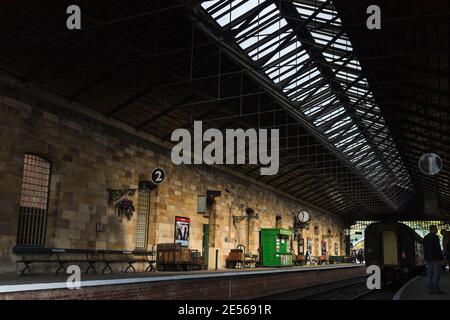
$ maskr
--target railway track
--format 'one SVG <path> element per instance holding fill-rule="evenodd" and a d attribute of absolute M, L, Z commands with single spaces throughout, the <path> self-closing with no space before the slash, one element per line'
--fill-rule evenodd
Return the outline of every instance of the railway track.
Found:
<path fill-rule="evenodd" d="M 310 294 L 300 298 L 299 300 L 355 300 L 358 298 L 370 293 L 372 291 L 367 288 L 366 281 L 367 277 L 353 281 L 338 283 L 334 285 L 330 286 L 326 286 L 326 288 L 322 289 L 315 293 Z"/>
<path fill-rule="evenodd" d="M 367 276 L 357 278 L 329 283 L 321 285 L 300 289 L 263 298 L 266 300 L 392 300 L 395 294 L 403 284 L 399 282 L 389 282 L 380 290 L 369 290 L 366 284 Z"/>
<path fill-rule="evenodd" d="M 337 300 L 347 300 L 353 296 L 356 296 L 361 294 L 368 290 L 366 286 L 366 282 L 367 276 L 364 276 L 347 280 L 332 282 L 320 285 L 313 286 L 291 291 L 284 293 L 269 296 L 262 298 L 265 300 L 335 300 L 332 298 L 341 297 Z M 353 294 L 346 294 L 351 292 Z"/>

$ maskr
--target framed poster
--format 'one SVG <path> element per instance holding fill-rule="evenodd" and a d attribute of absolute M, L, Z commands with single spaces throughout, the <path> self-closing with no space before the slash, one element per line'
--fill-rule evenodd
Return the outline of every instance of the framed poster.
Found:
<path fill-rule="evenodd" d="M 189 245 L 190 219 L 189 218 L 181 217 L 176 216 L 178 217 L 175 217 L 175 243 L 181 243 L 182 245 L 183 246 L 188 247 Z"/>
<path fill-rule="evenodd" d="M 312 245 L 312 240 L 311 238 L 307 238 L 307 250 L 311 255 L 312 253 L 312 248 L 313 250 Z"/>
<path fill-rule="evenodd" d="M 322 256 L 326 256 L 327 254 L 327 245 L 326 241 L 322 241 L 321 244 L 321 254 Z"/>
<path fill-rule="evenodd" d="M 298 254 L 300 255 L 304 255 L 305 253 L 304 242 L 304 238 L 300 238 L 302 239 L 299 239 L 298 244 Z"/>

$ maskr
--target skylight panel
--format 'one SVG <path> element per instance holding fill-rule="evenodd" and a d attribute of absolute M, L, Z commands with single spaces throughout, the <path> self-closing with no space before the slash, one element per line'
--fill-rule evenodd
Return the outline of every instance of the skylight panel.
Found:
<path fill-rule="evenodd" d="M 361 65 L 354 55 L 351 41 L 342 28 L 338 13 L 331 2 L 326 3 L 325 0 L 290 0 L 298 14 L 293 16 L 295 23 L 285 19 L 278 9 L 278 3 L 266 0 L 217 0 L 200 3 L 202 7 L 224 28 L 243 28 L 235 37 L 237 45 L 254 61 L 262 62 L 258 65 L 272 83 L 296 106 L 300 109 L 327 139 L 332 143 L 368 178 L 373 176 L 367 169 L 376 169 L 382 173 L 379 180 L 383 180 L 392 173 L 409 178 L 377 105 L 366 78 L 361 78 Z M 294 24 L 301 26 L 304 22 L 304 31 L 311 34 L 313 41 L 305 40 L 293 31 Z M 311 48 L 326 59 L 326 63 L 322 65 L 322 61 L 315 56 L 312 62 L 308 53 Z M 345 114 L 348 107 L 341 95 L 351 103 L 353 114 Z M 333 72 L 332 76 L 323 76 L 325 68 Z M 389 159 L 388 164 L 379 162 L 379 156 Z M 364 161 L 363 165 L 370 162 L 370 166 L 360 167 L 357 161 Z M 253 10 L 257 13 L 253 18 L 247 14 Z M 250 17 L 251 21 L 244 21 L 244 15 Z M 333 87 L 336 83 L 345 91 Z M 362 135 L 361 130 L 367 130 L 367 136 Z M 283 42 L 284 48 L 278 48 Z M 353 122 L 356 116 L 357 124 Z"/>
<path fill-rule="evenodd" d="M 259 28 L 267 24 L 271 24 L 271 21 L 275 19 L 280 19 L 279 17 L 280 15 L 278 10 L 274 4 L 272 4 L 262 10 L 249 24 L 249 26 L 237 34 L 236 38 L 239 38 L 247 33 L 251 30 L 256 31 L 257 34 L 259 29 Z"/>
<path fill-rule="evenodd" d="M 247 38 L 244 38 L 244 41 L 238 43 L 243 50 L 244 48 L 244 50 L 249 47 L 256 43 L 258 41 L 258 37 L 252 36 L 251 36 Z"/>
<path fill-rule="evenodd" d="M 355 80 L 358 76 L 352 73 L 347 72 L 342 70 L 341 70 L 336 73 L 336 77 L 346 80 L 348 79 Z"/>
<path fill-rule="evenodd" d="M 359 140 L 358 140 L 352 143 L 347 147 L 344 150 L 344 152 L 348 152 L 357 147 L 361 145 L 366 142 L 365 139 L 361 139 Z"/>
<path fill-rule="evenodd" d="M 313 36 L 316 42 L 320 43 L 321 44 L 326 45 L 334 38 L 331 36 L 326 34 L 313 31 L 310 31 L 310 32 Z"/>
<path fill-rule="evenodd" d="M 346 118 L 334 124 L 333 125 L 330 129 L 325 132 L 325 133 L 329 133 L 346 125 L 350 123 L 351 121 L 351 119 L 348 115 Z"/>
<path fill-rule="evenodd" d="M 254 60 L 256 60 L 270 52 L 277 47 L 280 41 L 279 37 L 274 37 L 274 38 L 265 43 L 258 47 L 248 53 L 250 57 Z"/>
<path fill-rule="evenodd" d="M 304 109 L 304 113 L 308 116 L 311 116 L 318 112 L 322 109 L 320 106 L 314 106 L 309 108 L 305 110 Z"/>
<path fill-rule="evenodd" d="M 296 68 L 292 67 L 283 67 L 279 69 L 279 73 L 275 76 L 271 79 L 273 79 L 275 83 L 277 83 L 287 78 L 292 75 L 296 72 Z"/>
<path fill-rule="evenodd" d="M 306 19 L 310 16 L 315 12 L 315 8 L 307 7 L 304 5 L 299 5 L 301 6 L 297 6 L 296 8 L 301 17 Z"/>
<path fill-rule="evenodd" d="M 313 123 L 317 126 L 323 125 L 322 124 L 331 120 L 335 118 L 344 113 L 346 109 L 342 107 L 338 107 L 340 108 L 333 110 L 330 112 L 316 119 Z"/>
<path fill-rule="evenodd" d="M 204 9 L 208 11 L 208 9 L 215 5 L 222 0 L 208 0 L 210 1 L 205 1 L 201 3 L 201 5 Z"/>
<path fill-rule="evenodd" d="M 336 146 L 339 148 L 346 144 L 352 140 L 359 135 L 360 135 L 360 133 L 355 125 L 353 125 L 350 130 L 346 133 L 346 137 L 343 139 L 336 142 Z"/>

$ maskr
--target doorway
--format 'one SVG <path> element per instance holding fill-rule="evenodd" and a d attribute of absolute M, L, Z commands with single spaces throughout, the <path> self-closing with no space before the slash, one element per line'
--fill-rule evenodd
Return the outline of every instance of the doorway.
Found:
<path fill-rule="evenodd" d="M 204 224 L 203 227 L 202 249 L 202 255 L 204 259 L 205 264 L 208 265 L 208 261 L 209 245 L 209 224 Z"/>
<path fill-rule="evenodd" d="M 383 261 L 385 265 L 398 265 L 398 254 L 397 247 L 398 249 L 397 237 L 394 231 L 384 231 L 382 236 L 383 240 Z"/>

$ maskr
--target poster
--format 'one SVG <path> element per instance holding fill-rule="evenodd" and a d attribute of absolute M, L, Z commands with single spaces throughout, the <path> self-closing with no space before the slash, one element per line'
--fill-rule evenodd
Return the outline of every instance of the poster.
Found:
<path fill-rule="evenodd" d="M 308 238 L 307 239 L 307 251 L 310 253 L 308 254 L 312 254 L 312 239 Z"/>
<path fill-rule="evenodd" d="M 326 241 L 322 241 L 321 244 L 321 254 L 322 256 L 326 256 L 327 254 L 327 245 Z"/>
<path fill-rule="evenodd" d="M 189 246 L 189 240 L 190 224 L 190 220 L 189 218 L 181 217 L 175 217 L 175 243 L 180 243 L 185 247 Z"/>

